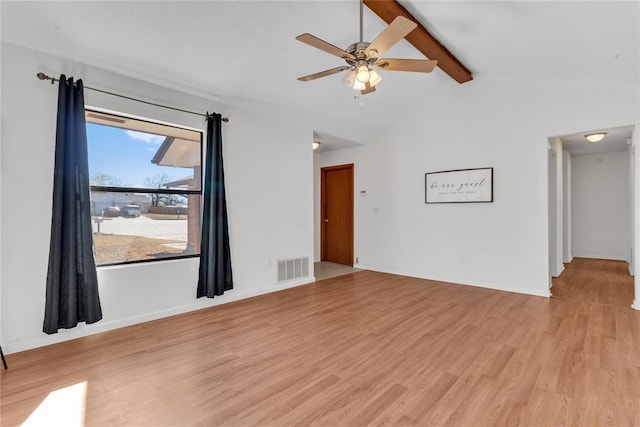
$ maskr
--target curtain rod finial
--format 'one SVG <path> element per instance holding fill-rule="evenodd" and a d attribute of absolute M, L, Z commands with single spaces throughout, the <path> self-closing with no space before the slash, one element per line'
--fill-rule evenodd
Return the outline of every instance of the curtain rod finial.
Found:
<path fill-rule="evenodd" d="M 41 72 L 38 72 L 36 75 L 38 79 L 43 80 L 49 80 L 51 81 L 51 85 L 55 83 L 55 79 L 50 77 L 45 74 Z"/>

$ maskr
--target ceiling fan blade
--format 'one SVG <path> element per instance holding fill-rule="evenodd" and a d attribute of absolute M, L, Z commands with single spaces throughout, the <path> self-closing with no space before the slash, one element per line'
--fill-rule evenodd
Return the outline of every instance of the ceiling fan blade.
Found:
<path fill-rule="evenodd" d="M 338 67 L 309 75 L 298 78 L 297 80 L 302 81 L 308 81 L 335 74 L 348 69 L 351 67 L 347 66 L 340 66 L 342 67 Z"/>
<path fill-rule="evenodd" d="M 397 16 L 391 23 L 366 49 L 364 53 L 375 57 L 379 57 L 391 47 L 407 35 L 418 26 L 416 23 L 402 16 Z"/>
<path fill-rule="evenodd" d="M 379 69 L 385 70 L 398 71 L 421 72 L 428 73 L 433 71 L 438 62 L 437 60 L 427 60 L 405 59 L 381 58 L 375 62 L 374 66 Z"/>
<path fill-rule="evenodd" d="M 346 59 L 354 60 L 356 58 L 352 54 L 310 34 L 306 33 L 296 36 L 296 40 L 300 41 L 323 51 L 341 58 Z"/>

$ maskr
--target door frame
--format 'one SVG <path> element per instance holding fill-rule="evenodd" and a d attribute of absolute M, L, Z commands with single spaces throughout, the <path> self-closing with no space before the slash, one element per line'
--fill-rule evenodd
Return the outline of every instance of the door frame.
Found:
<path fill-rule="evenodd" d="M 636 122 L 633 126 L 632 134 L 630 144 L 629 154 L 634 166 L 629 168 L 630 191 L 629 196 L 630 230 L 632 234 L 631 238 L 632 240 L 630 247 L 629 260 L 630 273 L 633 277 L 634 285 L 634 300 L 630 307 L 635 310 L 640 311 L 640 276 L 638 273 L 640 263 L 638 253 L 640 253 L 640 225 L 637 220 L 640 209 L 639 207 L 640 193 L 640 156 L 636 156 L 636 147 L 638 136 L 638 128 L 640 128 L 640 122 Z M 558 242 L 552 242 L 548 233 L 547 238 L 547 252 L 550 260 L 551 245 Z M 549 279 L 553 276 L 551 269 L 551 263 L 549 260 L 546 267 Z M 548 228 L 551 227 L 551 219 L 547 208 L 546 220 Z M 550 196 L 549 185 L 547 185 L 546 191 L 547 195 L 547 204 L 550 203 Z M 547 157 L 547 170 L 546 179 L 548 184 L 549 173 L 549 162 Z M 550 136 L 546 141 L 547 149 L 551 150 Z M 560 164 L 564 169 L 564 163 Z"/>
<path fill-rule="evenodd" d="M 326 213 L 326 173 L 332 171 L 345 169 L 350 171 L 350 182 L 351 196 L 348 208 L 350 210 L 351 218 L 351 229 L 349 235 L 349 245 L 351 264 L 352 266 L 354 262 L 354 223 L 355 219 L 354 212 L 354 163 L 324 167 L 322 167 L 320 171 L 321 180 L 320 191 L 320 247 L 321 253 L 320 260 L 325 262 L 327 253 L 326 248 L 327 243 L 326 234 L 325 211 Z"/>

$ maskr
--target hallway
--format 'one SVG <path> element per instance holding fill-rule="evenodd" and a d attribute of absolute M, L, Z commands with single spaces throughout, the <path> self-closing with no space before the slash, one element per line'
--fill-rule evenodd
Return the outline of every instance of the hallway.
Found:
<path fill-rule="evenodd" d="M 629 309 L 634 299 L 634 283 L 633 278 L 630 274 L 628 264 L 623 261 L 583 258 L 574 258 L 571 263 L 565 264 L 565 270 L 559 277 L 553 278 L 552 297 L 560 299 L 579 301 L 612 306 Z"/>

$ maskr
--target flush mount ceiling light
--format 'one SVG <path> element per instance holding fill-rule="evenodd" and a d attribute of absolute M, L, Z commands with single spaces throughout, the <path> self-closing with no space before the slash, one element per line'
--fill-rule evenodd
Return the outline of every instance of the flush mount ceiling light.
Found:
<path fill-rule="evenodd" d="M 606 134 L 606 132 L 596 132 L 598 133 L 593 133 L 584 135 L 584 136 L 589 143 L 597 143 L 601 141 L 602 141 Z"/>
<path fill-rule="evenodd" d="M 319 141 L 313 141 L 312 145 L 313 149 L 313 150 L 317 150 L 321 144 L 321 142 Z"/>

